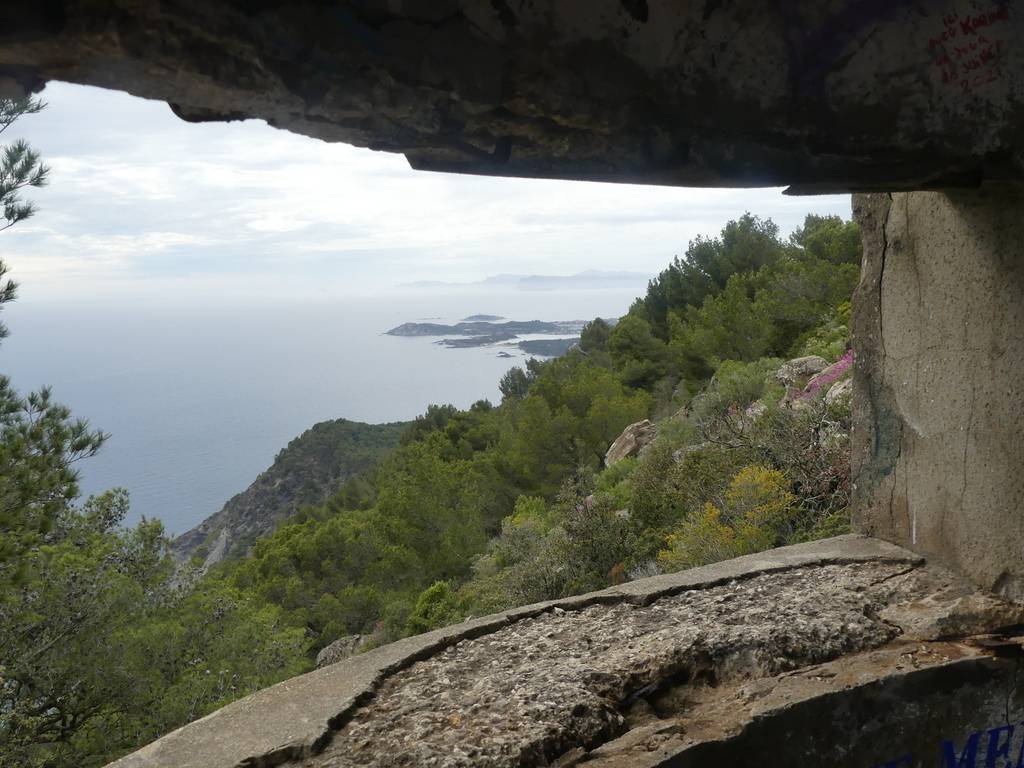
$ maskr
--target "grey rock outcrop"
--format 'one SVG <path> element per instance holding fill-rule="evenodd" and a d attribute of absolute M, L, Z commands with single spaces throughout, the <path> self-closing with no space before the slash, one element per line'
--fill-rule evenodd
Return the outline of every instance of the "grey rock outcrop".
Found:
<path fill-rule="evenodd" d="M 325 647 L 317 654 L 315 662 L 317 669 L 339 662 L 356 654 L 367 639 L 364 635 L 357 634 L 341 637 Z"/>
<path fill-rule="evenodd" d="M 643 448 L 653 442 L 657 435 L 657 427 L 648 420 L 644 420 L 628 425 L 616 439 L 606 452 L 604 460 L 605 466 L 611 466 L 623 459 L 637 456 Z"/>
<path fill-rule="evenodd" d="M 853 383 L 852 378 L 846 378 L 837 382 L 828 388 L 824 398 L 826 405 L 830 406 L 841 403 L 849 403 L 853 389 Z"/>
<path fill-rule="evenodd" d="M 775 373 L 777 380 L 789 389 L 802 389 L 812 377 L 828 367 L 828 362 L 822 357 L 814 355 L 788 360 Z"/>
<path fill-rule="evenodd" d="M 744 410 L 743 415 L 745 422 L 754 422 L 759 418 L 767 411 L 767 407 L 760 399 L 748 405 Z"/>

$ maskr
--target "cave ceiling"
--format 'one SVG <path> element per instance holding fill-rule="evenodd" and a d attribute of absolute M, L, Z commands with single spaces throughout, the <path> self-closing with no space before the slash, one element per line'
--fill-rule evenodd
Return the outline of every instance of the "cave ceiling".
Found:
<path fill-rule="evenodd" d="M 1019 46 L 1024 26 L 1014 2 L 898 2 L 891 0 L 794 0 L 770 3 L 749 0 L 293 0 L 16 0 L 0 3 L 0 94 L 36 92 L 51 79 L 100 86 L 167 102 L 179 117 L 192 121 L 256 118 L 298 134 L 403 154 L 416 169 L 496 175 L 716 187 L 788 186 L 797 193 L 943 188 L 1019 182 L 1024 176 L 1024 60 Z"/>

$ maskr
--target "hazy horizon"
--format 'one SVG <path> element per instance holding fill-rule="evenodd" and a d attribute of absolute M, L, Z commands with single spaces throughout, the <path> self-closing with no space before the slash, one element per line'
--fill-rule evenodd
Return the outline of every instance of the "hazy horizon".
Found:
<path fill-rule="evenodd" d="M 176 118 L 166 104 L 90 87 L 51 83 L 41 95 L 49 106 L 41 113 L 18 120 L 4 139 L 26 138 L 52 168 L 50 187 L 26 195 L 38 204 L 38 214 L 4 234 L 5 260 L 23 287 L 22 300 L 76 299 L 179 301 L 194 297 L 216 300 L 226 295 L 261 300 L 276 296 L 302 298 L 392 293 L 403 283 L 422 281 L 472 283 L 499 274 L 566 275 L 589 270 L 657 273 L 697 235 L 715 236 L 725 223 L 747 212 L 774 219 L 785 235 L 801 224 L 807 212 L 850 214 L 850 196 L 785 197 L 777 190 L 695 189 L 443 174 L 410 170 L 403 156 L 328 143 L 271 128 L 261 121 L 191 124 Z"/>
<path fill-rule="evenodd" d="M 785 237 L 810 213 L 850 215 L 850 197 L 786 198 L 777 190 L 692 189 L 438 174 L 412 171 L 402 156 L 322 142 L 271 128 L 259 121 L 189 125 L 175 117 L 167 105 L 97 88 L 51 83 L 42 94 L 48 108 L 18 121 L 4 139 L 26 138 L 52 168 L 50 187 L 27 192 L 39 213 L 4 234 L 4 260 L 21 286 L 18 300 L 3 311 L 13 336 L 0 347 L 4 371 L 21 392 L 51 383 L 57 399 L 114 436 L 101 455 L 82 466 L 86 494 L 125 484 L 133 492 L 133 514 L 163 517 L 175 533 L 190 527 L 247 486 L 287 442 L 317 421 L 342 417 L 371 422 L 413 418 L 434 401 L 466 406 L 478 398 L 495 396 L 500 375 L 514 362 L 484 350 L 446 350 L 378 336 L 389 326 L 430 316 L 487 313 L 519 319 L 571 320 L 622 315 L 644 286 L 697 236 L 716 236 L 726 222 L 748 212 L 774 219 Z M 505 291 L 507 307 L 495 305 L 495 290 Z M 566 280 L 566 275 L 596 275 L 593 280 Z"/>
<path fill-rule="evenodd" d="M 496 347 L 449 349 L 435 345 L 433 337 L 406 338 L 383 335 L 387 329 L 408 321 L 457 321 L 471 314 L 496 314 L 512 319 L 570 320 L 623 314 L 633 298 L 629 290 L 605 291 L 483 293 L 459 291 L 408 293 L 401 302 L 381 302 L 370 296 L 331 302 L 286 300 L 187 306 L 115 302 L 107 305 L 15 304 L 4 313 L 12 333 L 2 346 L 4 369 L 21 392 L 52 384 L 55 399 L 112 436 L 98 456 L 79 464 L 84 496 L 123 486 L 131 495 L 130 524 L 144 516 L 161 518 L 170 532 L 179 534 L 219 510 L 230 497 L 246 488 L 289 441 L 319 421 L 340 418 L 373 423 L 411 420 L 433 403 L 448 403 L 465 408 L 480 399 L 499 400 L 498 381 L 510 366 L 523 363 L 526 356 L 512 347 L 500 358 Z"/>

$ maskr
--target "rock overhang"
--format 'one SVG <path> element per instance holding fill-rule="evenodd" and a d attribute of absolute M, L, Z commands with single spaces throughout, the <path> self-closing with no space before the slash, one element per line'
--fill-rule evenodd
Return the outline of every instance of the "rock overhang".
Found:
<path fill-rule="evenodd" d="M 0 12 L 0 82 L 7 93 L 38 89 L 50 79 L 98 85 L 166 101 L 186 120 L 227 120 L 253 116 L 301 134 L 405 154 L 413 168 L 468 173 L 694 186 L 789 186 L 799 192 L 894 190 L 975 186 L 1023 179 L 1024 57 L 1015 42 L 1024 38 L 1024 22 L 1006 0 L 890 3 L 865 0 L 778 3 L 659 0 L 337 0 L 150 0 L 12 0 Z"/>

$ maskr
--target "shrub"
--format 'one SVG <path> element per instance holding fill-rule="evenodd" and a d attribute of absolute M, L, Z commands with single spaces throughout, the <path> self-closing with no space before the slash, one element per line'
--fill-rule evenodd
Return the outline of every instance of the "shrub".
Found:
<path fill-rule="evenodd" d="M 405 623 L 404 634 L 409 635 L 419 634 L 435 628 L 449 625 L 463 620 L 466 614 L 464 603 L 453 588 L 451 581 L 437 581 L 421 593 L 417 599 L 414 606 Z"/>
<path fill-rule="evenodd" d="M 763 358 L 749 363 L 726 361 L 719 366 L 705 391 L 693 399 L 691 411 L 698 424 L 726 414 L 732 409 L 742 410 L 754 402 L 765 398 L 778 399 L 782 394 L 782 388 L 773 380 L 772 375 L 783 362 L 776 358 Z"/>
<path fill-rule="evenodd" d="M 845 301 L 820 325 L 800 337 L 794 345 L 794 354 L 798 357 L 813 355 L 817 355 L 829 361 L 833 361 L 839 358 L 847 348 L 850 342 L 851 305 L 850 301 Z"/>
<path fill-rule="evenodd" d="M 726 491 L 722 508 L 708 501 L 667 538 L 666 547 L 658 555 L 658 564 L 666 570 L 679 570 L 763 550 L 784 542 L 791 533 L 797 515 L 794 496 L 788 490 L 789 483 L 781 472 L 761 466 L 744 467 L 735 475 Z"/>

